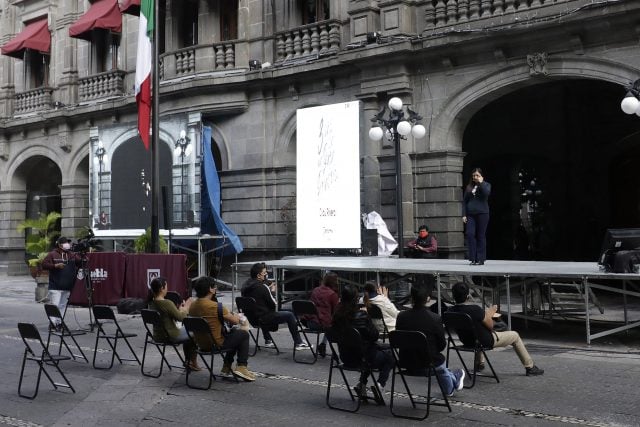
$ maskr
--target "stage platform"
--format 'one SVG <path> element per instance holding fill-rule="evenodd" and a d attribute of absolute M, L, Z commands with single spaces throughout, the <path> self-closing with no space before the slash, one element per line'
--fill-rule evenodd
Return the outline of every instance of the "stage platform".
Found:
<path fill-rule="evenodd" d="M 469 261 L 457 259 L 401 259 L 393 257 L 290 257 L 277 260 L 264 260 L 265 264 L 273 269 L 276 282 L 282 281 L 284 270 L 323 270 L 376 273 L 415 274 L 431 274 L 436 278 L 438 302 L 441 300 L 441 292 L 440 279 L 444 276 L 477 276 L 502 278 L 507 301 L 507 321 L 510 328 L 512 315 L 511 304 L 511 279 L 539 278 L 543 280 L 563 279 L 576 281 L 580 284 L 584 296 L 586 335 L 587 344 L 594 339 L 640 326 L 640 321 L 630 322 L 626 308 L 626 300 L 627 296 L 640 298 L 640 292 L 627 290 L 627 284 L 631 282 L 640 283 L 640 274 L 619 274 L 602 272 L 596 262 L 566 262 L 489 260 L 483 265 L 469 265 Z M 590 289 L 598 289 L 623 295 L 624 302 L 624 325 L 591 335 L 591 321 L 589 313 Z M 234 282 L 238 283 L 238 269 L 248 269 L 253 263 L 234 263 Z M 602 281 L 617 281 L 620 286 L 612 286 L 612 282 Z M 520 287 L 522 282 L 515 285 Z"/>

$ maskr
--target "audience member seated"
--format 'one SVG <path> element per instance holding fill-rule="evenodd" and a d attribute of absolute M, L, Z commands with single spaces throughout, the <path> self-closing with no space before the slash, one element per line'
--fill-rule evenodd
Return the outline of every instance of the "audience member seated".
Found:
<path fill-rule="evenodd" d="M 396 321 L 399 311 L 393 303 L 388 299 L 388 288 L 381 286 L 377 286 L 376 281 L 367 281 L 364 288 L 363 304 L 368 307 L 372 304 L 379 307 L 383 316 L 383 321 L 389 332 L 393 331 L 396 327 Z M 376 326 L 380 332 L 384 331 L 383 326 L 375 323 L 377 319 L 373 319 Z"/>
<path fill-rule="evenodd" d="M 440 353 L 446 348 L 446 341 L 441 317 L 425 306 L 429 299 L 427 289 L 419 287 L 412 287 L 411 292 L 413 308 L 399 313 L 396 324 L 396 330 L 417 331 L 422 332 L 425 336 L 429 345 L 430 359 L 434 361 L 436 375 L 443 388 L 448 396 L 453 396 L 455 390 L 461 390 L 464 385 L 465 373 L 464 369 L 448 370 L 445 357 Z M 399 355 L 402 360 L 406 360 L 411 365 L 419 365 L 424 363 L 426 355 L 403 352 Z M 414 374 L 422 374 L 421 371 Z"/>
<path fill-rule="evenodd" d="M 380 389 L 384 388 L 388 379 L 390 372 L 394 365 L 393 358 L 389 350 L 382 349 L 377 342 L 379 333 L 365 309 L 358 307 L 358 292 L 356 287 L 351 285 L 345 285 L 341 292 L 341 300 L 335 311 L 332 322 L 332 326 L 335 331 L 345 330 L 349 328 L 354 328 L 358 330 L 364 345 L 364 353 L 367 361 L 372 369 L 379 369 L 378 382 Z M 340 357 L 346 366 L 360 366 L 360 360 L 350 360 L 348 349 L 339 348 Z M 367 380 L 370 374 L 369 372 L 362 372 L 359 383 L 356 387 L 356 391 L 361 395 L 366 394 L 366 388 Z"/>
<path fill-rule="evenodd" d="M 169 341 L 173 343 L 182 343 L 186 362 L 186 368 L 193 370 L 201 370 L 197 363 L 197 354 L 192 344 L 184 327 L 178 328 L 175 321 L 182 321 L 187 315 L 191 299 L 183 302 L 178 309 L 172 301 L 165 299 L 168 289 L 167 280 L 163 277 L 157 277 L 151 281 L 148 300 L 148 305 L 149 309 L 156 310 L 160 315 L 161 320 L 168 335 L 166 337 L 162 329 L 153 327 L 153 339 L 157 341 Z"/>
<path fill-rule="evenodd" d="M 317 319 L 306 319 L 308 329 L 319 331 L 327 329 L 331 326 L 332 318 L 339 301 L 338 293 L 338 277 L 336 273 L 330 272 L 324 275 L 321 285 L 314 288 L 311 294 L 310 299 L 316 307 L 318 314 Z M 322 357 L 326 357 L 326 335 L 318 346 L 318 354 Z"/>
<path fill-rule="evenodd" d="M 481 344 L 487 348 L 505 347 L 511 345 L 514 349 L 524 367 L 527 376 L 543 375 L 544 371 L 535 365 L 518 333 L 514 331 L 497 332 L 493 330 L 494 324 L 494 316 L 497 312 L 497 306 L 493 306 L 484 310 L 479 306 L 469 302 L 470 297 L 468 285 L 462 282 L 458 282 L 452 286 L 452 292 L 456 305 L 450 308 L 451 311 L 465 313 L 469 315 L 476 326 L 476 330 Z M 474 346 L 473 337 L 465 335 L 463 331 L 458 331 L 459 338 L 466 346 Z M 484 369 L 484 361 L 481 354 L 479 362 L 475 367 L 476 371 L 480 371 Z"/>
<path fill-rule="evenodd" d="M 250 277 L 243 285 L 241 292 L 241 296 L 253 298 L 256 301 L 257 311 L 255 315 L 260 321 L 263 326 L 262 330 L 264 335 L 265 343 L 265 348 L 273 348 L 274 344 L 269 329 L 269 325 L 277 325 L 286 323 L 293 339 L 296 351 L 307 350 L 311 349 L 307 344 L 303 342 L 298 331 L 295 315 L 289 311 L 276 311 L 277 304 L 272 292 L 275 292 L 275 284 L 270 284 L 267 280 L 267 271 L 265 263 L 255 263 L 251 268 L 250 273 Z"/>
<path fill-rule="evenodd" d="M 191 305 L 189 309 L 189 315 L 196 317 L 203 317 L 208 322 L 215 344 L 222 350 L 226 351 L 221 375 L 226 376 L 235 375 L 247 381 L 255 381 L 255 375 L 248 370 L 249 335 L 247 331 L 237 328 L 233 328 L 224 336 L 223 328 L 218 311 L 219 304 L 222 308 L 222 320 L 232 325 L 239 325 L 241 321 L 240 316 L 231 312 L 221 304 L 217 302 L 215 281 L 210 277 L 202 277 L 197 280 L 194 286 L 197 298 Z M 238 364 L 233 369 L 232 364 L 235 356 Z"/>

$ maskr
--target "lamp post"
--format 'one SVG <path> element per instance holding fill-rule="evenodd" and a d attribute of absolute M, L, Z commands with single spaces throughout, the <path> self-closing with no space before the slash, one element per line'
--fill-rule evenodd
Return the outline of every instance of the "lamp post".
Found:
<path fill-rule="evenodd" d="M 629 114 L 634 114 L 640 116 L 640 79 L 637 79 L 627 87 L 627 93 L 625 97 L 621 103 L 621 108 L 624 113 Z"/>
<path fill-rule="evenodd" d="M 405 118 L 405 113 L 403 110 L 403 103 L 401 99 L 397 97 L 393 97 L 388 102 L 388 114 L 386 118 L 387 108 L 385 107 L 375 116 L 371 120 L 374 124 L 369 133 L 370 140 L 379 141 L 384 137 L 394 142 L 395 152 L 396 186 L 396 200 L 398 245 L 398 254 L 401 259 L 404 255 L 402 201 L 401 150 L 400 144 L 401 140 L 406 140 L 408 135 L 410 134 L 419 139 L 424 137 L 426 133 L 425 127 L 418 123 L 423 118 L 407 107 L 408 117 Z"/>
<path fill-rule="evenodd" d="M 176 140 L 175 145 L 174 153 L 176 156 L 180 156 L 181 162 L 181 185 L 180 189 L 181 199 L 181 217 L 182 221 L 186 226 L 185 213 L 186 215 L 185 204 L 184 177 L 184 161 L 185 157 L 189 157 L 191 153 L 192 149 L 192 145 L 190 143 L 190 139 L 187 135 L 185 130 L 180 131 L 180 137 Z"/>
<path fill-rule="evenodd" d="M 101 140 L 99 140 L 97 150 L 96 148 L 95 154 L 94 161 L 98 163 L 99 168 L 98 179 L 98 215 L 100 215 L 102 211 L 102 205 L 101 207 L 102 199 L 102 181 L 103 167 L 104 163 L 108 161 L 108 157 L 105 149 Z"/>

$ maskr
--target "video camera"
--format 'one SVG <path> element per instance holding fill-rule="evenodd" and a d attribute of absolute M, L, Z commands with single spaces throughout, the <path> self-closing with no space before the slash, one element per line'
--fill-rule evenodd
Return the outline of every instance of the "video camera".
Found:
<path fill-rule="evenodd" d="M 96 248 L 99 244 L 94 240 L 95 236 L 91 228 L 86 227 L 86 235 L 78 239 L 77 243 L 73 243 L 71 250 L 74 252 L 82 253 L 83 254 L 89 252 L 92 248 Z"/>

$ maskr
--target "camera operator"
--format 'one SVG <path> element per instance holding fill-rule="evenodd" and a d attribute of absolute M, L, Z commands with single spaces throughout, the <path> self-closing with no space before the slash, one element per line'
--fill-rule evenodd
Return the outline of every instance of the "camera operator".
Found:
<path fill-rule="evenodd" d="M 43 261 L 42 265 L 43 269 L 49 271 L 49 300 L 51 304 L 55 304 L 59 309 L 63 317 L 64 317 L 68 300 L 76 279 L 77 267 L 81 261 L 80 257 L 71 250 L 71 240 L 65 237 L 59 237 L 56 243 L 56 248 L 49 252 Z"/>

